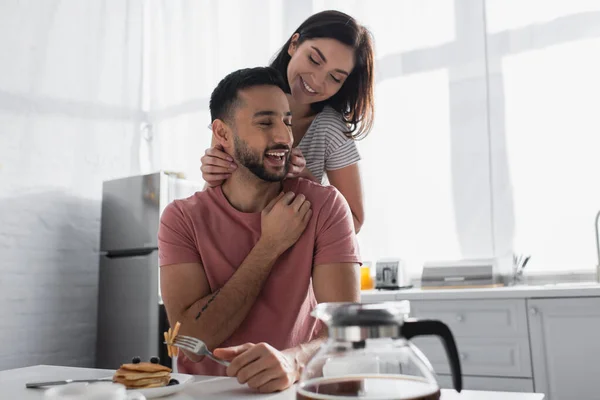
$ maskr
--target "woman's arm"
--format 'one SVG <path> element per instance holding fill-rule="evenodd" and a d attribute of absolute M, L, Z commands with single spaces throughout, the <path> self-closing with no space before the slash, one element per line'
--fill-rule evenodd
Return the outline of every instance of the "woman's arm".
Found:
<path fill-rule="evenodd" d="M 361 179 L 358 163 L 353 164 L 343 168 L 327 171 L 328 179 L 331 185 L 337 188 L 345 198 L 349 205 L 353 216 L 354 221 L 355 233 L 359 232 L 364 222 L 364 218 L 363 197 Z"/>

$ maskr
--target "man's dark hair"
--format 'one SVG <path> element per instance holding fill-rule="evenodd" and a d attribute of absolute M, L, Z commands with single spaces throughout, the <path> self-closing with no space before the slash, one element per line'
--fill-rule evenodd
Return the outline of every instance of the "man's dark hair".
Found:
<path fill-rule="evenodd" d="M 271 67 L 256 67 L 242 69 L 232 72 L 222 79 L 213 91 L 211 95 L 210 102 L 211 122 L 216 119 L 227 120 L 231 120 L 236 103 L 239 102 L 238 91 L 253 87 L 266 85 L 279 87 L 285 93 L 289 93 L 289 88 L 278 71 Z"/>

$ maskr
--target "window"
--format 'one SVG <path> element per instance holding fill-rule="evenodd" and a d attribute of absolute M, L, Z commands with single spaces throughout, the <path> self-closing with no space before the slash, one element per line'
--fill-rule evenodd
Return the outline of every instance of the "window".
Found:
<path fill-rule="evenodd" d="M 351 15 L 367 26 L 374 36 L 377 50 L 377 57 L 382 58 L 389 55 L 396 55 L 403 52 L 438 46 L 453 41 L 455 37 L 455 28 L 454 5 L 452 1 L 425 0 L 397 0 L 393 1 L 383 0 L 368 1 L 360 0 L 313 0 L 313 13 L 329 9 L 336 9 Z"/>
<path fill-rule="evenodd" d="M 600 170 L 600 62 L 600 38 L 574 41 L 506 56 L 502 58 L 503 93 L 497 94 L 504 101 L 493 103 L 504 108 L 504 121 L 494 121 L 495 135 L 506 135 L 506 158 L 496 160 L 498 169 L 508 167 L 509 179 L 495 183 L 498 195 L 511 191 L 514 210 L 514 249 L 533 255 L 528 269 L 542 271 L 588 270 L 596 265 L 595 238 L 593 227 L 594 216 L 600 208 L 600 186 L 598 182 Z M 506 202 L 500 202 L 498 206 L 506 206 Z M 504 122 L 504 132 L 500 129 Z"/>
<path fill-rule="evenodd" d="M 366 222 L 358 238 L 364 258 L 373 261 L 387 257 L 406 258 L 412 275 L 420 274 L 423 260 L 509 256 L 513 251 L 533 254 L 528 270 L 590 270 L 595 266 L 593 218 L 600 205 L 600 186 L 596 184 L 600 163 L 600 30 L 600 3 L 596 0 L 477 0 L 473 1 L 397 0 L 315 0 L 306 3 L 287 0 L 262 0 L 252 3 L 236 0 L 231 2 L 159 3 L 148 30 L 153 37 L 149 73 L 152 86 L 149 114 L 156 129 L 155 156 L 160 168 L 184 170 L 190 177 L 200 179 L 199 159 L 211 140 L 208 130 L 208 97 L 219 79 L 236 68 L 267 63 L 301 21 L 318 10 L 337 9 L 349 13 L 370 28 L 374 35 L 376 51 L 376 118 L 373 133 L 359 144 L 366 202 Z"/>
<path fill-rule="evenodd" d="M 487 27 L 487 32 L 492 33 L 521 28 L 528 27 L 536 24 L 541 26 L 543 24 L 570 15 L 589 13 L 596 11 L 600 11 L 600 3 L 596 0 L 571 0 L 567 1 L 563 0 L 485 0 Z"/>
<path fill-rule="evenodd" d="M 451 162 L 451 144 L 448 93 L 449 87 L 447 70 L 439 70 L 385 80 L 378 85 L 376 93 L 377 109 L 377 118 L 374 132 L 363 141 L 359 142 L 360 151 L 365 161 L 361 165 L 366 202 L 366 223 L 359 236 L 362 256 L 368 260 L 398 257 L 406 259 L 415 271 L 425 260 L 461 258 L 454 216 L 453 184 Z"/>
<path fill-rule="evenodd" d="M 487 128 L 485 62 L 483 7 L 472 9 L 472 3 L 407 0 L 387 2 L 313 0 L 314 13 L 325 9 L 339 9 L 355 17 L 373 32 L 376 50 L 377 83 L 376 90 L 376 118 L 373 132 L 358 145 L 363 159 L 361 166 L 365 196 L 366 221 L 358 237 L 364 260 L 374 261 L 384 258 L 402 258 L 408 262 L 409 273 L 418 277 L 424 261 L 457 259 L 492 255 L 491 217 L 489 177 L 489 144 L 485 132 Z M 481 106 L 471 107 L 477 101 Z M 480 136 L 470 140 L 472 134 Z"/>

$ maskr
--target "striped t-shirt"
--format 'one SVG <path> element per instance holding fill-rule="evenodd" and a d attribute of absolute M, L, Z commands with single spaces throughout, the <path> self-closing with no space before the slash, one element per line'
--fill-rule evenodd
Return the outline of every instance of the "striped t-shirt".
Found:
<path fill-rule="evenodd" d="M 330 106 L 326 106 L 314 119 L 298 146 L 302 152 L 306 160 L 306 166 L 311 173 L 315 176 L 318 182 L 323 183 L 324 171 L 340 169 L 358 162 L 360 157 L 355 141 L 344 134 L 349 130 L 347 126 L 344 122 L 341 115 Z"/>

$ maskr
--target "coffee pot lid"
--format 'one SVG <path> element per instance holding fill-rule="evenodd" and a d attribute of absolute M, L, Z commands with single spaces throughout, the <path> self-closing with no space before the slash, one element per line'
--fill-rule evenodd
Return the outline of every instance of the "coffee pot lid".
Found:
<path fill-rule="evenodd" d="M 363 327 L 386 326 L 391 325 L 401 326 L 410 313 L 410 303 L 407 301 L 399 301 L 397 302 L 386 302 L 369 304 L 355 303 L 320 303 L 314 310 L 312 315 L 325 323 L 330 327 L 348 327 L 352 326 Z"/>

